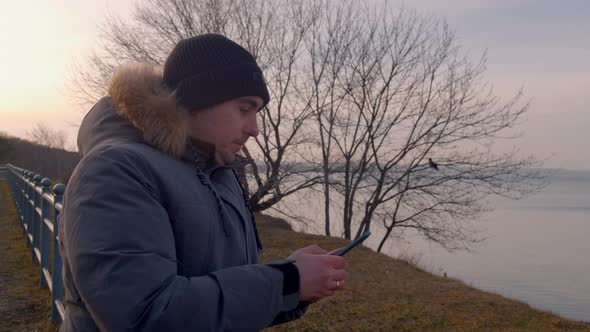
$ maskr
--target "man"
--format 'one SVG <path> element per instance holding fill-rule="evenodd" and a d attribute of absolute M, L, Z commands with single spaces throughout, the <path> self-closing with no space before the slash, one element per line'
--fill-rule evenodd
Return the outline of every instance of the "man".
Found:
<path fill-rule="evenodd" d="M 66 300 L 66 315 L 60 331 L 162 331 L 255 330 L 301 317 L 309 303 L 331 295 L 345 284 L 344 258 L 328 253 L 316 246 L 299 249 L 288 258 L 265 265 L 258 263 L 259 241 L 254 220 L 234 171 L 250 161 L 235 155 L 249 138 L 258 135 L 256 113 L 269 102 L 269 95 L 260 69 L 251 54 L 239 45 L 220 35 L 207 34 L 187 39 L 178 43 L 167 59 L 162 74 L 147 65 L 125 66 L 114 75 L 109 88 L 109 96 L 101 99 L 83 119 L 78 136 L 78 147 L 83 157 L 73 173 L 66 190 L 59 228 L 60 251 L 63 259 Z"/>

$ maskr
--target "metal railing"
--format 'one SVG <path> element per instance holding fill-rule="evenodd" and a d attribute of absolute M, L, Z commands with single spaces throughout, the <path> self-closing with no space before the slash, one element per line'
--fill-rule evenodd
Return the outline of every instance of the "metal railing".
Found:
<path fill-rule="evenodd" d="M 63 303 L 64 291 L 62 277 L 62 263 L 59 251 L 58 240 L 58 217 L 63 207 L 62 203 L 65 186 L 60 183 L 53 186 L 53 193 L 51 189 L 51 180 L 31 171 L 8 164 L 0 167 L 0 177 L 8 182 L 17 209 L 17 213 L 27 245 L 31 247 L 32 262 L 39 265 L 40 283 L 40 288 L 49 288 L 51 295 L 51 317 L 53 321 L 63 320 L 65 310 Z"/>

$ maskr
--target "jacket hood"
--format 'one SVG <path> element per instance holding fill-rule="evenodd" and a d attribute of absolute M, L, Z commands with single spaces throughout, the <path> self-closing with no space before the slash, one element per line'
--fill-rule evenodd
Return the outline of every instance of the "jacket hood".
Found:
<path fill-rule="evenodd" d="M 141 64 L 125 65 L 117 70 L 113 76 L 108 88 L 109 97 L 103 98 L 91 109 L 82 122 L 78 136 L 78 146 L 81 153 L 85 155 L 101 143 L 122 140 L 143 141 L 176 158 L 181 158 L 186 151 L 188 132 L 188 114 L 185 110 L 177 108 L 175 96 L 161 85 L 162 75 L 159 69 L 152 66 Z"/>
<path fill-rule="evenodd" d="M 133 126 L 141 131 L 145 141 L 176 158 L 180 158 L 186 151 L 188 132 L 188 115 L 187 111 L 178 107 L 174 94 L 162 86 L 162 74 L 160 70 L 148 65 L 137 64 L 122 67 L 115 73 L 108 88 L 108 92 L 112 99 L 116 111 L 123 117 L 131 122 Z"/>
<path fill-rule="evenodd" d="M 134 141 L 135 142 L 144 142 L 141 132 L 130 123 L 121 118 L 114 109 L 112 101 L 110 97 L 102 97 L 92 108 L 83 119 L 78 132 L 77 143 L 80 154 L 84 157 L 97 147 L 105 144 L 110 145 L 118 143 Z"/>

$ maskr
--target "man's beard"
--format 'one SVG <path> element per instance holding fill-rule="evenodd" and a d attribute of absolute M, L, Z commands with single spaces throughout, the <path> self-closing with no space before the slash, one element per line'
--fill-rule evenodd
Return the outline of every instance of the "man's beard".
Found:
<path fill-rule="evenodd" d="M 221 165 L 224 165 L 233 162 L 235 159 L 235 155 L 233 152 L 217 150 L 215 144 L 196 138 L 190 137 L 191 143 L 196 150 L 200 157 L 206 160 L 210 161 L 214 161 Z"/>

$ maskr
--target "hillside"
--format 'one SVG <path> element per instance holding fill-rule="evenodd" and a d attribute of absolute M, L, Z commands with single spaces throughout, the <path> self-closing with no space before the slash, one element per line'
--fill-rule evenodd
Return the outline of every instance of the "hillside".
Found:
<path fill-rule="evenodd" d="M 0 132 L 0 165 L 5 164 L 12 164 L 19 167 L 35 171 L 44 176 L 59 182 L 66 182 L 69 176 L 81 158 L 78 153 L 59 149 L 52 148 L 34 143 L 18 138 L 5 135 Z"/>

